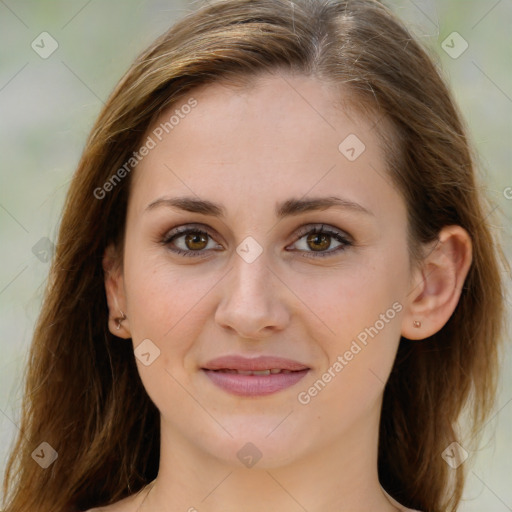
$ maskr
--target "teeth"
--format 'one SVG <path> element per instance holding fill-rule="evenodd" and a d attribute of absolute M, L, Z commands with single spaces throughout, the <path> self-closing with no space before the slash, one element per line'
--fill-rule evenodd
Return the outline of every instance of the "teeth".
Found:
<path fill-rule="evenodd" d="M 245 375 L 266 375 L 284 373 L 291 373 L 291 370 L 279 369 L 271 369 L 255 371 L 250 371 L 230 369 L 217 370 L 217 371 L 225 373 Z"/>

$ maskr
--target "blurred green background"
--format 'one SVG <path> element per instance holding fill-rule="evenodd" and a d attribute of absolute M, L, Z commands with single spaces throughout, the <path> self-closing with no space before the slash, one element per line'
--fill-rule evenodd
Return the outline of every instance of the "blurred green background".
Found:
<path fill-rule="evenodd" d="M 48 270 L 47 256 L 55 240 L 62 206 L 69 181 L 79 159 L 85 140 L 102 105 L 121 76 L 139 53 L 176 20 L 201 4 L 185 0 L 151 1 L 88 0 L 0 0 L 0 230 L 2 262 L 0 268 L 0 475 L 17 429 L 24 365 Z M 508 0 L 387 0 L 387 4 L 404 20 L 414 34 L 427 46 L 442 68 L 468 124 L 470 134 L 481 159 L 481 180 L 496 209 L 495 229 L 500 231 L 506 252 L 511 260 L 512 178 L 512 2 Z M 512 510 L 512 489 L 509 482 L 512 471 L 512 351 L 509 342 L 503 358 L 503 373 L 496 412 L 487 425 L 481 450 L 470 455 L 465 499 L 459 510 L 466 512 L 504 512 Z M 42 32 L 48 32 L 59 46 L 49 57 L 43 59 L 30 45 Z M 468 43 L 467 51 L 457 56 L 464 43 L 460 38 L 451 43 L 455 31 Z M 44 51 L 49 51 L 51 40 L 47 39 Z"/>

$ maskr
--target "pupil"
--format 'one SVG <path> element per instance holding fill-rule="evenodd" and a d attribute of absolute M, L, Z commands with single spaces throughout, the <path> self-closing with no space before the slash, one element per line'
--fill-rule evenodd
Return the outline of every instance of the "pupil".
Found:
<path fill-rule="evenodd" d="M 206 240 L 205 235 L 197 233 L 198 234 L 191 235 L 189 234 L 186 238 L 187 245 L 189 242 L 193 245 L 197 243 L 201 244 L 201 239 L 203 239 L 203 245 Z M 189 247 L 190 249 L 195 250 L 205 247 Z"/>
<path fill-rule="evenodd" d="M 328 248 L 330 244 L 328 240 L 327 241 L 328 236 L 324 234 L 313 233 L 308 239 L 308 242 L 312 242 L 314 244 L 318 244 L 322 243 L 317 240 L 321 239 L 325 242 L 322 247 L 319 248 L 321 249 L 314 249 L 313 247 L 313 250 L 317 250 L 324 249 Z"/>

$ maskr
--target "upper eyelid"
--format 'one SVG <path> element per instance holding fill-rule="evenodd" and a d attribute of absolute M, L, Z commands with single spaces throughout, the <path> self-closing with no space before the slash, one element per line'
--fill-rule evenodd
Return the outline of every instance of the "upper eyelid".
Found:
<path fill-rule="evenodd" d="M 188 233 L 189 232 L 203 231 L 213 238 L 213 234 L 212 233 L 213 229 L 205 225 L 201 224 L 197 224 L 193 223 L 194 224 L 188 224 L 177 226 L 173 228 L 166 231 L 163 236 L 163 240 L 174 238 Z"/>
<path fill-rule="evenodd" d="M 325 223 L 320 223 L 310 223 L 302 225 L 295 230 L 293 236 L 295 239 L 288 243 L 294 243 L 299 240 L 307 234 L 317 228 L 319 232 L 334 231 L 348 242 L 353 243 L 353 237 L 347 231 Z M 187 234 L 188 232 L 203 231 L 213 239 L 215 239 L 213 231 L 217 232 L 205 224 L 199 223 L 191 223 L 174 227 L 166 232 L 163 237 L 164 241 L 168 242 L 172 239 L 178 238 L 183 235 Z"/>

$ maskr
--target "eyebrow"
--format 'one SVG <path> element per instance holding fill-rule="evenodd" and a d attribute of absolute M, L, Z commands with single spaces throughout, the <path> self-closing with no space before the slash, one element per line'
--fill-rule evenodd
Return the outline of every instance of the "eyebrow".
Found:
<path fill-rule="evenodd" d="M 278 219 L 301 214 L 307 212 L 322 210 L 333 208 L 352 211 L 374 216 L 372 212 L 358 203 L 338 197 L 331 196 L 303 199 L 297 199 L 293 198 L 276 204 L 275 214 Z M 189 212 L 212 216 L 225 219 L 226 215 L 226 210 L 222 205 L 208 200 L 187 196 L 183 197 L 162 197 L 150 203 L 145 210 L 150 211 L 162 206 L 179 209 Z"/>

